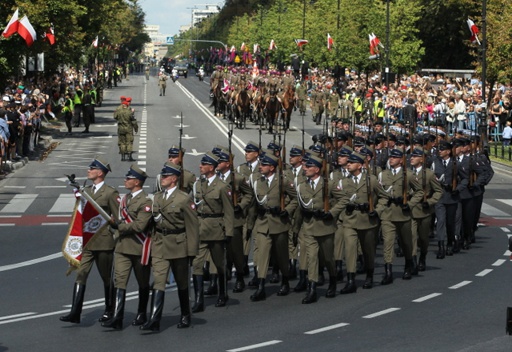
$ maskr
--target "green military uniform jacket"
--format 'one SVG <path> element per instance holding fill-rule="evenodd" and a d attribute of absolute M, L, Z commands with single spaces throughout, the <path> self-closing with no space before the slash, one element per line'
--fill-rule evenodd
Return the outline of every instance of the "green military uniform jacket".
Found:
<path fill-rule="evenodd" d="M 152 211 L 153 217 L 155 221 L 155 229 L 152 235 L 152 245 L 151 253 L 152 257 L 164 259 L 173 259 L 189 257 L 193 257 L 198 254 L 199 242 L 199 221 L 197 217 L 195 205 L 189 195 L 177 189 L 175 189 L 168 199 L 164 199 L 166 194 L 164 191 L 158 192 L 154 195 Z"/>
<path fill-rule="evenodd" d="M 301 182 L 296 189 L 299 208 L 297 211 L 294 219 L 293 232 L 298 233 L 302 226 L 305 234 L 316 236 L 324 236 L 332 234 L 336 231 L 336 222 L 342 210 L 339 201 L 341 198 L 341 191 L 333 181 L 328 182 L 328 192 L 330 207 L 329 211 L 332 215 L 333 219 L 323 219 L 320 215 L 324 210 L 323 191 L 324 179 L 321 177 L 314 191 L 307 182 Z"/>
<path fill-rule="evenodd" d="M 116 244 L 115 252 L 131 255 L 142 255 L 142 243 L 137 236 L 137 234 L 146 233 L 149 229 L 152 218 L 152 201 L 143 190 L 128 201 L 125 200 L 129 195 L 125 195 L 121 201 L 118 218 L 121 222 L 118 229 L 119 234 L 119 238 Z M 128 222 L 123 218 L 122 213 L 123 205 L 132 221 Z"/>
<path fill-rule="evenodd" d="M 138 128 L 137 121 L 133 115 L 131 109 L 127 106 L 123 104 L 123 107 L 117 109 L 114 113 L 114 117 L 118 122 L 118 131 L 122 133 L 130 133 L 133 131 L 138 132 Z"/>
<path fill-rule="evenodd" d="M 246 220 L 246 215 L 250 206 L 253 202 L 254 195 L 248 181 L 247 181 L 246 177 L 241 174 L 237 173 L 230 173 L 224 181 L 224 182 L 228 184 L 232 189 L 237 201 L 237 205 L 241 207 L 242 211 L 234 212 L 234 227 L 241 227 L 245 224 Z"/>
<path fill-rule="evenodd" d="M 291 224 L 291 215 L 294 214 L 297 207 L 297 198 L 293 179 L 283 177 L 282 184 L 285 200 L 285 209 L 289 216 L 272 215 L 269 210 L 275 208 L 280 208 L 280 173 L 276 173 L 273 178 L 271 183 L 267 186 L 266 178 L 262 176 L 255 180 L 253 187 L 255 198 L 254 204 L 256 217 L 249 220 L 248 228 L 252 228 L 254 232 L 265 234 L 277 234 L 289 231 Z"/>
<path fill-rule="evenodd" d="M 366 174 L 362 172 L 360 181 L 357 186 L 352 177 L 343 178 L 341 181 L 342 195 L 341 205 L 344 211 L 340 214 L 344 227 L 360 230 L 365 230 L 377 227 L 379 223 L 378 217 L 371 217 L 368 215 L 369 211 L 369 204 L 368 187 L 367 183 L 368 181 L 374 209 L 379 214 L 386 207 L 389 197 L 382 187 L 379 183 L 377 177 L 370 174 L 367 181 Z M 346 208 L 348 204 L 356 205 L 356 210 L 347 213 Z"/>
<path fill-rule="evenodd" d="M 392 203 L 378 214 L 382 220 L 401 222 L 408 221 L 411 219 L 411 212 L 402 210 L 401 205 L 403 202 L 403 173 L 404 169 L 402 166 L 396 175 L 393 175 L 391 170 L 384 170 L 379 175 L 379 182 L 390 197 L 389 199 Z M 410 198 L 407 202 L 412 210 L 416 205 L 422 202 L 423 192 L 419 183 L 411 171 L 407 170 L 407 184 L 408 190 L 407 194 L 410 194 Z"/>
<path fill-rule="evenodd" d="M 183 178 L 183 191 L 188 194 L 192 191 L 195 182 L 196 182 L 197 178 L 193 173 L 188 170 L 184 169 L 183 168 L 181 177 Z M 157 191 L 161 191 L 160 178 L 161 180 L 161 174 L 158 174 L 156 178 L 156 188 L 155 188 Z"/>
<path fill-rule="evenodd" d="M 110 215 L 117 216 L 119 207 L 118 199 L 119 195 L 118 191 L 114 188 L 103 183 L 102 187 L 93 194 L 92 190 L 92 186 L 87 186 L 84 191 L 91 196 L 94 201 L 104 210 Z M 84 249 L 93 251 L 96 250 L 113 250 L 115 246 L 115 243 L 112 235 L 109 230 L 109 225 L 106 223 L 96 231 L 95 235 L 89 240 Z"/>
<path fill-rule="evenodd" d="M 427 199 L 426 200 L 429 205 L 429 209 L 424 209 L 421 202 L 412 208 L 412 217 L 415 219 L 421 219 L 433 214 L 435 210 L 434 205 L 441 199 L 443 192 L 443 188 L 442 188 L 433 171 L 429 169 L 425 169 L 423 173 L 421 169 L 415 176 L 414 176 L 421 187 Z M 423 177 L 425 174 L 425 182 L 423 182 Z"/>
<path fill-rule="evenodd" d="M 227 237 L 232 237 L 234 229 L 234 211 L 231 196 L 232 191 L 228 184 L 222 181 L 216 176 L 211 183 L 211 185 L 208 185 L 208 180 L 204 179 L 198 180 L 194 185 L 194 201 L 196 205 L 200 227 L 200 241 L 218 241 L 223 240 Z"/>

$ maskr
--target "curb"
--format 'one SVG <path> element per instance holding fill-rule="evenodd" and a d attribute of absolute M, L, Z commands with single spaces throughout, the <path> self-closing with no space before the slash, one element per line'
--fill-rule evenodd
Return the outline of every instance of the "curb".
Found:
<path fill-rule="evenodd" d="M 41 135 L 39 138 L 37 149 L 34 154 L 31 160 L 27 157 L 23 157 L 19 160 L 13 162 L 8 160 L 6 163 L 2 163 L 1 170 L 10 173 L 16 170 L 18 170 L 27 165 L 30 161 L 34 161 L 38 159 L 41 152 L 47 149 L 54 141 L 52 135 Z"/>

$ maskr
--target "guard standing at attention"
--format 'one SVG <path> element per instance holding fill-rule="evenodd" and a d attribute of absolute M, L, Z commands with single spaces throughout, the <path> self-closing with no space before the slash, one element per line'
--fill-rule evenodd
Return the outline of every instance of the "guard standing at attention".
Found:
<path fill-rule="evenodd" d="M 178 290 L 178 295 L 180 303 L 181 317 L 176 328 L 189 328 L 191 320 L 189 297 L 189 279 L 188 270 L 189 264 L 197 254 L 199 238 L 199 225 L 194 203 L 189 195 L 179 190 L 178 185 L 181 174 L 181 166 L 167 162 L 161 172 L 161 190 L 154 195 L 152 213 L 155 224 L 155 228 L 151 238 L 151 262 L 154 279 L 150 320 L 139 328 L 143 330 L 158 331 L 163 310 L 165 293 L 165 286 L 171 268 Z"/>
<path fill-rule="evenodd" d="M 134 139 L 133 134 L 138 132 L 138 127 L 133 108 L 130 108 L 131 100 L 133 100 L 129 97 L 126 97 L 124 101 L 121 101 L 122 107 L 118 108 L 114 113 L 114 117 L 118 122 L 118 141 L 119 151 L 122 156 L 121 161 L 135 161 L 132 156 L 133 150 L 133 141 Z"/>
<path fill-rule="evenodd" d="M 149 282 L 150 278 L 149 253 L 150 246 L 149 231 L 152 221 L 152 202 L 143 189 L 144 182 L 148 176 L 145 172 L 133 164 L 125 177 L 124 184 L 129 193 L 123 196 L 120 202 L 119 213 L 111 225 L 113 232 L 118 231 L 115 250 L 114 269 L 114 281 L 116 290 L 114 316 L 109 321 L 102 323 L 102 326 L 122 330 L 124 313 L 126 290 L 131 270 L 133 269 L 139 288 L 139 304 L 136 318 L 132 321 L 132 325 L 137 326 L 144 324 L 147 320 L 146 312 L 150 288 Z"/>
<path fill-rule="evenodd" d="M 113 302 L 113 289 L 112 274 L 113 258 L 115 243 L 112 234 L 110 233 L 108 224 L 105 224 L 99 228 L 88 242 L 83 249 L 80 265 L 77 271 L 73 294 L 73 300 L 70 314 L 60 317 L 60 321 L 75 323 L 80 323 L 80 319 L 83 303 L 86 285 L 88 277 L 94 263 L 95 262 L 104 285 L 105 301 L 105 311 L 98 321 L 103 322 L 108 320 L 112 317 L 114 305 Z M 93 186 L 87 186 L 84 191 L 91 196 L 98 205 L 110 215 L 114 216 L 118 214 L 119 206 L 118 199 L 119 195 L 118 191 L 114 188 L 105 184 L 105 176 L 111 171 L 110 164 L 99 158 L 95 158 L 91 163 L 87 171 L 87 179 L 93 182 Z"/>

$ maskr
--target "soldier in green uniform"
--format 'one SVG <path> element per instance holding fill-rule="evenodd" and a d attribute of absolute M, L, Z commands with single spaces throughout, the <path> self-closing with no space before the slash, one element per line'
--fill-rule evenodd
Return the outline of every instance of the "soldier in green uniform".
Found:
<path fill-rule="evenodd" d="M 132 155 L 133 151 L 133 141 L 134 139 L 133 134 L 138 132 L 138 126 L 137 121 L 134 114 L 134 109 L 130 108 L 131 98 L 127 96 L 123 102 L 122 100 L 122 107 L 118 109 L 114 112 L 114 119 L 118 121 L 118 139 L 119 151 L 122 156 L 121 161 L 135 161 Z"/>
<path fill-rule="evenodd" d="M 393 282 L 392 264 L 394 255 L 393 248 L 397 234 L 399 236 L 401 248 L 405 258 L 405 265 L 403 277 L 404 280 L 410 280 L 412 276 L 413 263 L 412 256 L 411 209 L 423 201 L 423 190 L 411 171 L 406 170 L 403 165 L 403 152 L 397 148 L 390 151 L 389 160 L 390 169 L 386 169 L 379 174 L 379 181 L 384 189 L 389 194 L 388 206 L 380 214 L 382 234 L 384 242 L 383 247 L 385 267 L 385 275 L 381 282 L 382 285 L 387 285 Z M 404 184 L 406 188 L 404 193 Z M 406 199 L 403 198 L 405 193 Z M 412 192 L 412 196 L 408 196 Z M 406 174 L 404 177 L 404 170 Z"/>
<path fill-rule="evenodd" d="M 192 191 L 194 183 L 196 182 L 197 178 L 191 171 L 181 168 L 181 177 L 179 185 L 180 189 L 181 190 L 188 194 Z M 180 159 L 180 148 L 176 145 L 172 145 L 168 151 L 168 162 L 181 166 L 182 162 Z M 161 188 L 160 179 L 161 175 L 159 174 L 156 178 L 156 185 L 155 190 L 159 191 L 163 190 Z M 186 150 L 182 147 L 182 156 L 184 155 Z"/>
<path fill-rule="evenodd" d="M 147 322 L 146 312 L 150 288 L 149 282 L 150 278 L 149 253 L 150 240 L 148 231 L 152 221 L 152 202 L 143 189 L 144 182 L 148 176 L 145 172 L 133 164 L 125 177 L 124 183 L 126 188 L 130 193 L 121 198 L 119 212 L 111 226 L 115 230 L 119 231 L 115 249 L 114 270 L 114 279 L 116 291 L 114 315 L 109 321 L 103 322 L 102 326 L 122 330 L 125 304 L 126 290 L 131 270 L 133 269 L 139 288 L 139 301 L 137 315 L 132 325 L 139 326 Z"/>
<path fill-rule="evenodd" d="M 306 82 L 302 81 L 298 87 L 296 89 L 296 100 L 298 105 L 299 111 L 301 116 L 305 116 L 306 111 L 307 95 L 307 89 Z"/>
<path fill-rule="evenodd" d="M 305 236 L 305 249 L 307 253 L 308 271 L 309 279 L 307 296 L 302 301 L 303 305 L 316 302 L 317 298 L 316 288 L 319 275 L 319 261 L 323 262 L 329 271 L 329 286 L 326 293 L 327 298 L 335 297 L 336 289 L 336 270 L 334 258 L 334 234 L 336 230 L 336 220 L 340 214 L 341 210 L 339 203 L 341 192 L 335 183 L 322 177 L 323 161 L 318 157 L 311 155 L 305 164 L 305 175 L 309 180 L 301 183 L 297 186 L 297 195 L 299 207 L 295 217 L 293 227 L 294 235 L 296 237 L 302 226 Z"/>
<path fill-rule="evenodd" d="M 151 262 L 154 279 L 152 298 L 151 316 L 149 321 L 140 327 L 141 330 L 147 330 L 158 331 L 163 310 L 165 293 L 165 286 L 171 268 L 177 286 L 181 315 L 177 328 L 189 328 L 191 320 L 189 297 L 189 264 L 198 253 L 199 231 L 199 224 L 194 204 L 190 195 L 179 190 L 178 185 L 181 174 L 181 166 L 167 162 L 161 171 L 161 191 L 156 193 L 153 200 L 152 212 L 155 228 L 151 236 Z"/>
<path fill-rule="evenodd" d="M 329 92 L 327 102 L 327 113 L 326 117 L 329 118 L 336 118 L 338 109 L 339 107 L 339 102 L 340 98 L 339 95 L 335 89 L 331 89 Z"/>
<path fill-rule="evenodd" d="M 311 107 L 313 111 L 313 119 L 316 123 L 316 125 L 320 125 L 321 121 L 322 115 L 324 111 L 326 103 L 325 99 L 325 95 L 320 85 L 319 84 L 316 88 L 314 95 L 312 93 L 311 102 Z"/>
<path fill-rule="evenodd" d="M 257 260 L 259 285 L 257 291 L 250 297 L 252 301 L 266 300 L 265 281 L 269 265 L 271 252 L 275 254 L 275 261 L 282 274 L 281 288 L 276 295 L 281 296 L 287 296 L 290 290 L 289 284 L 288 239 L 291 221 L 289 214 L 293 214 L 297 206 L 296 193 L 294 187 L 293 180 L 285 178 L 284 174 L 281 174 L 282 170 L 278 171 L 279 158 L 271 154 L 265 154 L 260 160 L 260 173 L 262 177 L 254 181 L 253 188 L 256 202 L 253 203 L 256 208 L 257 217 L 251 219 L 251 224 L 248 225 L 255 233 L 258 250 L 258 256 Z"/>
<path fill-rule="evenodd" d="M 351 176 L 345 178 L 341 181 L 342 195 L 342 204 L 345 211 L 341 214 L 345 247 L 345 254 L 347 270 L 347 283 L 339 294 L 356 293 L 357 287 L 355 282 L 356 266 L 358 254 L 358 243 L 361 244 L 366 270 L 366 278 L 362 289 L 372 289 L 373 283 L 374 265 L 376 250 L 379 222 L 378 214 L 387 204 L 388 196 L 379 183 L 376 176 L 363 172 L 362 167 L 365 162 L 365 157 L 358 153 L 352 153 L 348 159 L 347 169 Z"/>
<path fill-rule="evenodd" d="M 193 276 L 195 296 L 195 303 L 191 312 L 200 312 L 204 310 L 203 287 L 203 268 L 207 251 L 210 252 L 211 258 L 217 269 L 219 282 L 219 295 L 215 307 L 224 307 L 228 299 L 226 292 L 225 267 L 226 242 L 232 239 L 234 228 L 234 211 L 233 207 L 231 189 L 228 184 L 220 180 L 215 171 L 219 162 L 219 158 L 210 152 L 202 157 L 200 166 L 201 180 L 196 182 L 193 189 L 194 199 L 199 218 L 200 230 L 200 244 L 199 253 L 193 262 Z"/>
<path fill-rule="evenodd" d="M 435 210 L 435 206 L 441 198 L 443 193 L 443 189 L 435 176 L 434 172 L 426 167 L 426 161 L 427 153 L 422 149 L 414 148 L 411 154 L 411 165 L 413 168 L 413 173 L 423 191 L 424 195 L 422 201 L 412 208 L 412 247 L 413 263 L 414 267 L 413 274 L 426 270 L 426 256 L 428 252 L 429 238 L 431 222 L 431 217 Z M 416 265 L 418 246 L 420 250 L 419 264 Z"/>
<path fill-rule="evenodd" d="M 165 96 L 166 87 L 166 83 L 168 78 L 166 74 L 163 72 L 162 71 L 159 75 L 158 85 L 159 87 L 160 92 L 160 96 Z"/>
<path fill-rule="evenodd" d="M 88 277 L 94 263 L 95 262 L 104 285 L 105 301 L 105 311 L 98 321 L 102 322 L 107 321 L 112 317 L 113 311 L 113 287 L 112 276 L 113 256 L 115 244 L 112 234 L 110 233 L 108 224 L 105 224 L 97 230 L 92 238 L 88 242 L 83 249 L 80 266 L 77 270 L 77 274 L 74 287 L 72 307 L 69 314 L 60 317 L 60 321 L 75 323 L 80 323 L 80 317 L 82 309 L 86 285 Z M 119 206 L 118 199 L 119 195 L 118 191 L 114 188 L 105 184 L 105 176 L 111 171 L 110 164 L 99 158 L 95 158 L 91 163 L 87 172 L 87 179 L 93 182 L 93 186 L 87 186 L 84 191 L 91 196 L 98 205 L 110 215 L 114 216 L 118 214 Z"/>

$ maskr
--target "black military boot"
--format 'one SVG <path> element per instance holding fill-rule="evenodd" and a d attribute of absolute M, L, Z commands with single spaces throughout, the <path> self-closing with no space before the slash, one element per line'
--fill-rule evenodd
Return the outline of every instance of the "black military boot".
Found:
<path fill-rule="evenodd" d="M 334 298 L 336 294 L 337 278 L 336 276 L 330 276 L 329 279 L 329 284 L 325 297 L 328 298 Z"/>
<path fill-rule="evenodd" d="M 253 267 L 254 274 L 253 278 L 248 282 L 248 286 L 251 287 L 258 287 L 259 282 L 258 275 L 258 271 L 256 266 Z"/>
<path fill-rule="evenodd" d="M 405 280 L 410 280 L 412 277 L 412 265 L 413 267 L 412 259 L 410 259 L 405 261 L 404 273 L 402 279 Z"/>
<path fill-rule="evenodd" d="M 149 321 L 143 325 L 139 327 L 141 331 L 142 330 L 159 331 L 160 329 L 160 322 L 163 310 L 164 303 L 165 291 L 153 290 L 153 296 L 152 300 L 153 304 L 151 310 L 151 315 Z"/>
<path fill-rule="evenodd" d="M 448 241 L 446 248 L 446 256 L 453 256 L 454 253 L 453 248 L 453 244 L 449 242 Z"/>
<path fill-rule="evenodd" d="M 210 276 L 210 280 L 209 287 L 204 291 L 204 295 L 207 296 L 217 295 L 218 293 L 218 287 L 217 283 L 218 279 L 218 274 L 211 274 Z"/>
<path fill-rule="evenodd" d="M 209 261 L 205 261 L 205 263 L 203 267 L 203 281 L 210 281 L 210 272 L 209 267 L 210 269 L 210 263 Z"/>
<path fill-rule="evenodd" d="M 381 285 L 385 285 L 392 284 L 393 282 L 392 264 L 385 264 L 385 274 L 381 282 Z"/>
<path fill-rule="evenodd" d="M 460 253 L 461 244 L 460 241 L 461 241 L 460 239 L 456 237 L 453 243 L 452 251 L 454 255 L 455 254 Z"/>
<path fill-rule="evenodd" d="M 218 275 L 219 285 L 218 283 L 219 289 L 219 296 L 217 301 L 215 305 L 215 307 L 224 307 L 226 304 L 229 298 L 226 292 L 226 284 L 225 275 L 219 273 Z"/>
<path fill-rule="evenodd" d="M 316 292 L 317 287 L 317 283 L 312 281 L 309 281 L 308 286 L 308 292 L 306 296 L 302 301 L 302 304 L 309 304 L 313 303 L 317 301 L 317 290 Z"/>
<path fill-rule="evenodd" d="M 371 289 L 373 286 L 373 278 L 374 270 L 372 269 L 368 269 L 367 272 L 365 281 L 362 287 L 364 289 Z"/>
<path fill-rule="evenodd" d="M 444 259 L 445 257 L 445 245 L 444 241 L 438 241 L 438 251 L 436 255 L 436 258 L 439 259 Z"/>
<path fill-rule="evenodd" d="M 361 274 L 365 272 L 365 266 L 364 259 L 363 255 L 358 255 L 356 265 L 356 272 L 357 274 Z"/>
<path fill-rule="evenodd" d="M 104 327 L 112 328 L 118 330 L 122 330 L 123 326 L 124 311 L 125 305 L 126 289 L 116 289 L 114 316 L 111 319 L 101 324 Z"/>
<path fill-rule="evenodd" d="M 282 277 L 281 286 L 278 292 L 277 291 L 277 296 L 286 296 L 289 294 L 290 290 L 289 282 L 289 278 L 283 275 Z"/>
<path fill-rule="evenodd" d="M 411 267 L 411 274 L 413 275 L 417 275 L 419 274 L 418 269 L 417 257 L 415 254 L 412 258 Z"/>
<path fill-rule="evenodd" d="M 265 279 L 259 279 L 259 284 L 257 289 L 250 297 L 251 301 L 255 302 L 264 300 L 266 299 L 265 284 Z"/>
<path fill-rule="evenodd" d="M 129 157 L 128 161 L 136 161 L 136 159 L 134 159 L 132 155 L 134 153 L 132 152 L 129 153 Z"/>
<path fill-rule="evenodd" d="M 190 327 L 191 317 L 190 307 L 189 300 L 188 288 L 180 290 L 178 290 L 178 295 L 180 304 L 181 316 L 180 321 L 177 326 L 177 328 L 181 329 L 182 328 L 186 328 Z"/>
<path fill-rule="evenodd" d="M 299 281 L 295 287 L 294 290 L 296 292 L 301 292 L 306 291 L 308 286 L 307 275 L 307 271 L 305 270 L 299 270 Z"/>
<path fill-rule="evenodd" d="M 297 277 L 297 271 L 296 267 L 297 261 L 296 259 L 290 259 L 289 262 L 289 279 L 292 280 L 296 279 Z"/>
<path fill-rule="evenodd" d="M 324 268 L 319 266 L 318 280 L 317 285 L 319 287 L 323 286 L 325 283 Z"/>
<path fill-rule="evenodd" d="M 105 310 L 103 314 L 98 320 L 100 322 L 105 322 L 111 319 L 113 315 L 115 294 L 116 292 L 113 288 L 112 286 L 104 286 L 105 302 Z"/>
<path fill-rule="evenodd" d="M 245 256 L 244 254 L 244 267 L 243 272 L 244 270 L 244 276 L 246 277 L 250 275 L 250 271 L 248 263 L 249 259 L 249 256 Z"/>
<path fill-rule="evenodd" d="M 81 284 L 75 283 L 73 291 L 72 305 L 70 313 L 68 315 L 62 316 L 59 319 L 64 322 L 76 323 L 79 324 L 80 322 L 81 315 L 84 298 L 85 290 L 86 286 Z"/>
<path fill-rule="evenodd" d="M 355 293 L 357 290 L 357 286 L 355 280 L 355 273 L 351 273 L 347 272 L 347 282 L 344 288 L 340 290 L 340 294 L 346 294 Z"/>
<path fill-rule="evenodd" d="M 238 273 L 237 271 L 236 277 L 237 275 L 236 283 L 235 281 L 235 286 L 233 289 L 233 291 L 234 293 L 238 293 L 243 292 L 245 288 L 244 275 L 243 273 Z"/>
<path fill-rule="evenodd" d="M 195 298 L 195 302 L 192 308 L 192 313 L 196 313 L 205 311 L 204 310 L 204 302 L 203 281 L 203 276 L 201 275 L 193 275 L 193 282 Z"/>
<path fill-rule="evenodd" d="M 276 264 L 272 268 L 271 280 L 270 278 L 269 282 L 275 284 L 280 282 L 279 271 L 279 269 Z"/>
<path fill-rule="evenodd" d="M 422 272 L 426 270 L 426 254 L 420 254 L 420 256 L 418 266 L 418 271 Z"/>
<path fill-rule="evenodd" d="M 343 262 L 340 260 L 339 260 L 335 262 L 336 264 L 336 280 L 339 282 L 343 282 L 344 277 L 343 270 Z"/>
<path fill-rule="evenodd" d="M 144 324 L 147 320 L 147 316 L 146 313 L 147 309 L 147 305 L 149 298 L 150 289 L 149 288 L 139 288 L 139 297 L 138 308 L 136 318 L 132 321 L 131 325 L 135 326 L 139 326 Z"/>

